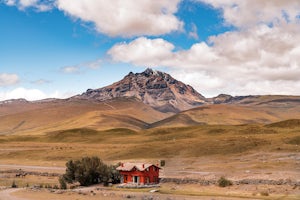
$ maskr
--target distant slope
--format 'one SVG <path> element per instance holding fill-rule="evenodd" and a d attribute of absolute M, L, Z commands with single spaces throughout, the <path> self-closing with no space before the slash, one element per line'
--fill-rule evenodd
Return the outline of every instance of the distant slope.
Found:
<path fill-rule="evenodd" d="M 300 119 L 289 119 L 291 120 L 287 120 L 274 123 L 266 125 L 266 127 L 277 128 L 300 128 Z"/>
<path fill-rule="evenodd" d="M 117 98 L 112 100 L 104 102 L 68 99 L 64 100 L 58 100 L 31 102 L 22 102 L 16 101 L 4 104 L 1 104 L 0 109 L 0 134 L 11 134 L 15 133 L 32 134 L 42 134 L 50 131 L 88 127 L 98 130 L 110 129 L 115 127 L 119 128 L 142 129 L 147 128 L 148 124 L 155 122 L 164 118 L 169 115 L 155 110 L 142 102 L 133 98 Z"/>
<path fill-rule="evenodd" d="M 151 126 L 158 127 L 187 126 L 199 124 L 218 124 L 229 125 L 250 124 L 257 123 L 266 124 L 288 119 L 295 118 L 300 118 L 300 105 L 296 104 L 283 103 L 286 105 L 275 106 L 272 101 L 272 104 L 251 105 L 231 104 L 224 104 L 203 106 L 188 110 L 182 112 L 163 120 L 155 123 Z"/>
<path fill-rule="evenodd" d="M 233 96 L 225 94 L 221 94 L 216 97 L 209 99 L 209 101 L 213 104 L 231 104 L 238 105 L 236 104 L 243 105 L 254 105 L 258 106 L 265 105 L 279 107 L 286 107 L 300 105 L 300 96 L 279 95 L 258 95 L 238 96 Z"/>

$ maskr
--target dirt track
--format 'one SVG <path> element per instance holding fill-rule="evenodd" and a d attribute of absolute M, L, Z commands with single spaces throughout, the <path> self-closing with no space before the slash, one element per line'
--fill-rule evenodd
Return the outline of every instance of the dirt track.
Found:
<path fill-rule="evenodd" d="M 8 189 L 0 190 L 0 200 L 27 200 L 27 199 L 16 197 L 10 194 L 21 190 L 23 189 L 21 188 L 12 188 Z"/>

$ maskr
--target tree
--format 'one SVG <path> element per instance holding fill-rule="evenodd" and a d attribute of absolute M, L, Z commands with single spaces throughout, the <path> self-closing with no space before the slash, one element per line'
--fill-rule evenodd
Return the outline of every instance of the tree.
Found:
<path fill-rule="evenodd" d="M 97 157 L 84 157 L 80 160 L 69 160 L 66 164 L 66 172 L 63 176 L 64 180 L 65 180 L 69 183 L 74 183 L 72 182 L 78 181 L 82 186 L 86 186 L 99 183 L 107 183 L 109 182 L 116 183 L 120 182 L 120 176 L 115 166 L 107 166 L 104 162 L 103 164 L 102 160 Z"/>

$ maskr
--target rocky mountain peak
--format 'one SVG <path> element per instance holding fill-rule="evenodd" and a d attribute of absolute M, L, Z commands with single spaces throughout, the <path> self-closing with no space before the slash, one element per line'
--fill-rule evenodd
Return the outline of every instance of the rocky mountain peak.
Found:
<path fill-rule="evenodd" d="M 139 73 L 135 73 L 131 72 L 120 81 L 106 87 L 98 89 L 88 89 L 84 94 L 73 97 L 73 98 L 90 99 L 102 101 L 114 98 L 121 97 L 132 97 L 136 98 L 158 110 L 165 112 L 176 112 L 189 109 L 207 103 L 207 99 L 200 94 L 190 86 L 183 83 L 175 79 L 170 75 L 166 73 L 147 68 L 144 72 Z"/>

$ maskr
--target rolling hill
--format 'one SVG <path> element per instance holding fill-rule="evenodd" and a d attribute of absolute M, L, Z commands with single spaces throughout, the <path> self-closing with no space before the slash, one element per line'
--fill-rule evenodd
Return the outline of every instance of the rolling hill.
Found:
<path fill-rule="evenodd" d="M 134 98 L 118 98 L 103 102 L 89 100 L 89 101 L 74 99 L 43 101 L 31 102 L 15 100 L 1 105 L 0 108 L 0 121 L 0 134 L 12 134 L 16 133 L 29 134 L 42 134 L 51 131 L 86 127 L 98 130 L 109 129 L 112 127 L 125 128 L 129 128 L 134 130 L 147 128 L 149 124 L 162 119 L 170 115 L 155 110 L 149 106 Z"/>
<path fill-rule="evenodd" d="M 267 95 L 259 96 L 233 96 L 222 94 L 213 98 L 206 98 L 189 86 L 173 78 L 168 74 L 150 69 L 148 69 L 141 73 L 130 73 L 121 80 L 109 86 L 98 89 L 88 89 L 85 93 L 66 99 L 47 99 L 31 102 L 24 99 L 10 100 L 0 102 L 0 134 L 44 134 L 61 130 L 75 129 L 80 128 L 87 128 L 97 130 L 106 130 L 114 128 L 123 128 L 135 130 L 143 130 L 158 127 L 180 127 L 202 125 L 206 124 L 215 125 L 226 125 L 257 124 L 255 123 L 266 124 L 291 119 L 300 119 L 300 96 Z"/>

